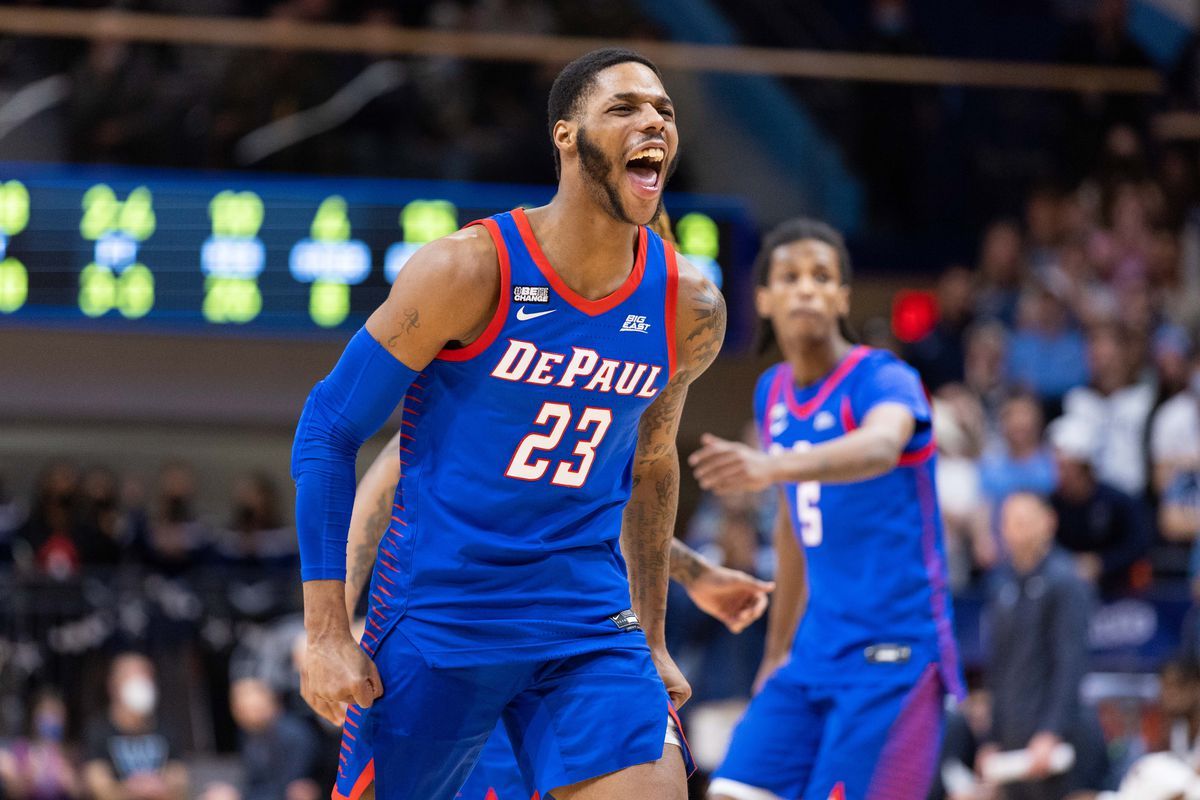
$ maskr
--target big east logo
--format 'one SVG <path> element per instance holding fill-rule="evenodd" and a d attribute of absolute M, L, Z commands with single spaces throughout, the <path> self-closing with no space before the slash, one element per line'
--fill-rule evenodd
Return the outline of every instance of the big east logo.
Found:
<path fill-rule="evenodd" d="M 654 385 L 662 370 L 661 366 L 603 358 L 593 349 L 573 347 L 569 361 L 564 354 L 541 351 L 532 343 L 510 338 L 508 347 L 491 373 L 492 377 L 514 382 L 523 382 L 535 385 L 553 385 L 565 388 L 579 387 L 587 391 L 608 392 L 652 399 L 660 389 Z"/>

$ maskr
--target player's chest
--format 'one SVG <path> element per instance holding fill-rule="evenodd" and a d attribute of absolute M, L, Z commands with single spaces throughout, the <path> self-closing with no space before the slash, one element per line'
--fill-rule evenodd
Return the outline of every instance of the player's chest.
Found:
<path fill-rule="evenodd" d="M 772 404 L 767 410 L 767 428 L 772 446 L 785 448 L 798 449 L 832 440 L 857 428 L 848 393 L 836 391 L 817 405 L 802 409 L 782 398 Z"/>

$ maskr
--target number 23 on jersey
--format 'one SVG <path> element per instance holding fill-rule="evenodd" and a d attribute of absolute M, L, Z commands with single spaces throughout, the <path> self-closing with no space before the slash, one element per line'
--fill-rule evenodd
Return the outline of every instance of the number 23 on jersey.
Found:
<path fill-rule="evenodd" d="M 821 484 L 816 481 L 806 481 L 796 484 L 795 497 L 796 512 L 802 543 L 808 547 L 818 547 L 823 539 L 823 521 L 819 503 L 821 495 Z M 806 441 L 797 441 L 791 446 L 794 451 L 805 451 L 811 449 L 811 443 Z M 771 452 L 780 452 L 786 448 L 775 442 L 771 447 Z"/>
<path fill-rule="evenodd" d="M 528 481 L 538 481 L 546 474 L 551 464 L 550 458 L 533 458 L 535 451 L 551 451 L 557 447 L 571 424 L 574 412 L 568 403 L 544 402 L 533 423 L 540 426 L 552 425 L 548 433 L 531 433 L 524 437 L 516 449 L 505 473 L 507 477 Z M 595 459 L 595 451 L 604 438 L 612 422 L 612 410 L 585 406 L 573 429 L 582 435 L 573 452 L 580 460 L 576 463 L 566 460 L 558 461 L 550 481 L 552 485 L 571 488 L 583 487 Z"/>

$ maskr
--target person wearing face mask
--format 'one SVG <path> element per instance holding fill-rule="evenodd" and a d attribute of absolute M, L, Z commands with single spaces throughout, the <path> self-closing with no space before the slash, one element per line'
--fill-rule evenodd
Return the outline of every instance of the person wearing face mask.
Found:
<path fill-rule="evenodd" d="M 123 653 L 114 659 L 110 668 L 108 684 L 110 703 L 106 714 L 89 724 L 85 737 L 83 778 L 87 793 L 96 800 L 184 800 L 188 791 L 188 776 L 186 768 L 178 759 L 179 751 L 160 725 L 155 715 L 158 699 L 158 692 L 153 665 L 147 657 L 136 653 Z"/>
<path fill-rule="evenodd" d="M 44 690 L 35 696 L 31 711 L 28 738 L 17 740 L 0 752 L 0 784 L 6 797 L 15 800 L 73 800 L 81 795 L 82 788 L 79 777 L 64 747 L 66 708 L 61 696 L 52 690 Z"/>

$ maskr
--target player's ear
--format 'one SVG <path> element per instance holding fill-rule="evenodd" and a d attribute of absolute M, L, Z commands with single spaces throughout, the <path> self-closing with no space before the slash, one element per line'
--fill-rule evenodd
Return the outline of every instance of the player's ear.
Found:
<path fill-rule="evenodd" d="M 769 288 L 765 286 L 755 286 L 755 307 L 758 316 L 763 319 L 768 319 L 771 315 L 772 308 L 771 301 L 771 296 Z"/>
<path fill-rule="evenodd" d="M 576 139 L 578 127 L 577 123 L 567 120 L 558 120 L 555 124 L 552 131 L 552 139 L 556 148 L 564 155 L 569 152 L 574 152 L 576 145 Z"/>
<path fill-rule="evenodd" d="M 848 316 L 850 308 L 850 299 L 851 291 L 849 285 L 844 284 L 839 287 L 837 297 L 836 306 L 837 316 L 844 318 Z"/>

